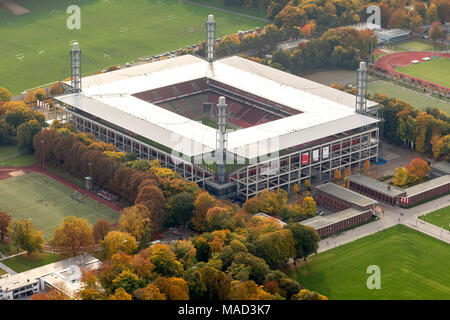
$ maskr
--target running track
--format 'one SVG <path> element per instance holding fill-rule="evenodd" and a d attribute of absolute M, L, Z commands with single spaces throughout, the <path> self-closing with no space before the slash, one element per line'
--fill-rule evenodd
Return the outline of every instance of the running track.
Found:
<path fill-rule="evenodd" d="M 12 171 L 20 170 L 28 173 L 31 172 L 42 174 L 70 188 L 83 194 L 85 194 L 90 198 L 104 205 L 109 208 L 114 210 L 121 214 L 122 208 L 115 204 L 106 200 L 99 196 L 94 193 L 88 191 L 71 182 L 64 179 L 63 178 L 36 165 L 26 167 L 0 167 L 0 178 L 6 178 L 5 173 L 8 173 Z"/>

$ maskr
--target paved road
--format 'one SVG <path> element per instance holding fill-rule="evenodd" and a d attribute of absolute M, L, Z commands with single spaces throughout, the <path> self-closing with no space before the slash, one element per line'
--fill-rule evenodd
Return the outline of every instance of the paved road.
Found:
<path fill-rule="evenodd" d="M 0 262 L 0 269 L 1 269 L 5 271 L 11 275 L 17 274 L 17 272 L 16 272 L 4 264 Z"/>
<path fill-rule="evenodd" d="M 239 12 L 226 9 L 220 8 L 205 4 L 187 0 L 180 0 L 181 2 L 189 4 L 203 7 L 227 13 L 229 13 L 237 15 L 244 17 L 261 21 L 268 23 L 271 23 L 271 21 L 267 19 L 250 15 L 244 14 Z"/>
<path fill-rule="evenodd" d="M 434 225 L 424 224 L 417 220 L 418 217 L 425 214 L 450 205 L 450 196 L 445 196 L 409 209 L 405 209 L 397 207 L 386 206 L 382 205 L 384 211 L 379 220 L 361 226 L 344 232 L 335 237 L 329 237 L 320 241 L 319 246 L 318 253 L 326 251 L 341 245 L 369 235 L 398 224 L 403 224 L 443 241 L 450 243 L 450 232 L 443 230 L 441 235 L 441 230 Z"/>

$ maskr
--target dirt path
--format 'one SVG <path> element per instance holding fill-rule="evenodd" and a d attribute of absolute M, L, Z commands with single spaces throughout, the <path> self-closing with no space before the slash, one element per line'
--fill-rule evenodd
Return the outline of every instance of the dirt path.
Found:
<path fill-rule="evenodd" d="M 4 177 L 5 175 L 15 171 L 33 172 L 37 173 L 42 174 L 80 193 L 85 194 L 91 199 L 100 203 L 111 209 L 112 209 L 120 213 L 123 210 L 119 206 L 113 203 L 106 200 L 92 192 L 88 192 L 88 191 L 71 182 L 64 179 L 63 178 L 36 165 L 26 167 L 0 167 L 0 176 Z"/>
<path fill-rule="evenodd" d="M 9 0 L 2 0 L 4 1 L 1 1 L 6 9 L 7 8 L 10 11 L 15 15 L 20 15 L 29 13 L 31 11 L 25 8 L 20 5 L 15 1 Z"/>

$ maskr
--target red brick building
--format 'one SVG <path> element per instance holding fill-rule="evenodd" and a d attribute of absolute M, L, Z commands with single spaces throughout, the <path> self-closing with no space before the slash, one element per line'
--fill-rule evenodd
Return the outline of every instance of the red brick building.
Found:
<path fill-rule="evenodd" d="M 409 188 L 405 189 L 406 193 L 406 196 L 402 197 L 400 201 L 400 206 L 408 208 L 409 207 L 431 199 L 450 193 L 450 175 L 445 175 L 438 178 L 433 179 Z"/>
<path fill-rule="evenodd" d="M 324 206 L 336 211 L 344 210 L 350 208 L 354 208 L 362 210 L 374 210 L 378 202 L 351 190 L 347 189 L 333 183 L 326 183 L 316 187 L 315 192 L 315 199 L 317 203 Z"/>

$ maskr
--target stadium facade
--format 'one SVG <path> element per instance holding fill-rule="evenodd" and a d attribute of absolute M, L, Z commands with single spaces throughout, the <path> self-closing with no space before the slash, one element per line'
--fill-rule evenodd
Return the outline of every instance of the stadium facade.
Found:
<path fill-rule="evenodd" d="M 364 78 L 362 87 L 358 87 L 358 97 L 237 56 L 215 60 L 209 49 L 207 59 L 186 55 L 83 78 L 80 83 L 77 72 L 71 83 L 73 92 L 54 98 L 62 119 L 75 124 L 77 130 L 94 134 L 98 140 L 114 144 L 118 150 L 129 153 L 134 152 L 140 159 L 159 159 L 162 165 L 179 173 L 184 179 L 195 182 L 220 198 L 238 198 L 244 201 L 264 190 L 282 188 L 288 191 L 308 178 L 313 184 L 331 180 L 336 169 L 343 171 L 346 167 L 361 168 L 366 160 L 375 161 L 379 155 L 379 120 L 369 112 L 376 109 L 377 103 L 365 99 Z"/>

